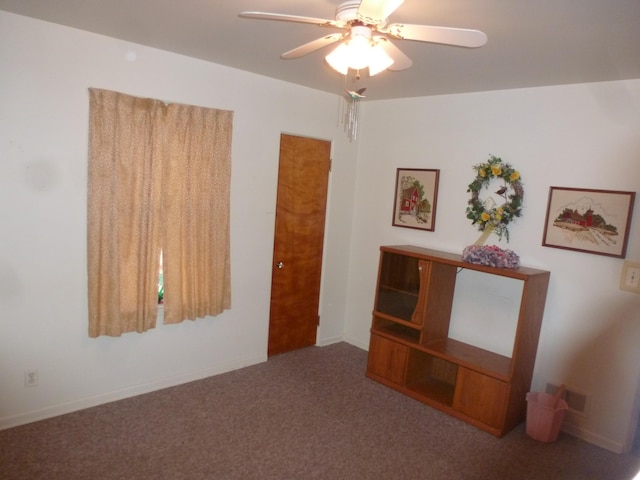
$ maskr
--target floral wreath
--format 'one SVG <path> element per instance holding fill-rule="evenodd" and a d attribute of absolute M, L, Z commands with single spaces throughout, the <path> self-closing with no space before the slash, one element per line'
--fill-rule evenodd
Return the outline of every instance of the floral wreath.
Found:
<path fill-rule="evenodd" d="M 467 190 L 471 195 L 466 212 L 467 218 L 471 220 L 473 225 L 477 225 L 480 231 L 493 231 L 502 239 L 503 235 L 509 242 L 508 224 L 516 217 L 520 217 L 522 213 L 522 203 L 524 192 L 519 172 L 507 163 L 502 164 L 502 159 L 491 155 L 487 162 L 479 164 L 473 167 L 476 172 L 476 178 L 469 185 Z M 496 206 L 492 200 L 483 202 L 479 198 L 479 194 L 482 189 L 488 188 L 492 178 L 498 178 L 504 180 L 504 186 L 495 192 L 506 200 L 504 204 Z M 513 193 L 508 193 L 510 188 Z"/>

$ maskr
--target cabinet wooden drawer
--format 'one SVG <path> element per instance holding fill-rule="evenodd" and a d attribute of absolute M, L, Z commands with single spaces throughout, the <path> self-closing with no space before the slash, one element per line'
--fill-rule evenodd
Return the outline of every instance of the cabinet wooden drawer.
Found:
<path fill-rule="evenodd" d="M 408 350 L 406 346 L 376 335 L 371 335 L 368 359 L 368 369 L 369 373 L 382 377 L 399 385 L 403 384 L 405 374 Z"/>
<path fill-rule="evenodd" d="M 462 367 L 458 371 L 453 403 L 454 409 L 490 426 L 501 428 L 504 420 L 509 390 L 509 385 L 501 381 Z"/>

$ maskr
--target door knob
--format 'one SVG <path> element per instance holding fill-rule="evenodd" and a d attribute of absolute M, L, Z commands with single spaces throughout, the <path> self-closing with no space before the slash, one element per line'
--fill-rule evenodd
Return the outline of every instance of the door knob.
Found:
<path fill-rule="evenodd" d="M 282 261 L 280 261 L 276 264 L 277 268 L 282 269 L 284 265 Z"/>

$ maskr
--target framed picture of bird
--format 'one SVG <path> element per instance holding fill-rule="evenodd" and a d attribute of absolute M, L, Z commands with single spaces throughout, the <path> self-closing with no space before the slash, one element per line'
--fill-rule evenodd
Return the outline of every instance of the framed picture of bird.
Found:
<path fill-rule="evenodd" d="M 398 168 L 396 174 L 395 198 L 392 225 L 400 227 L 431 231 L 435 231 L 436 212 L 439 176 L 439 170 L 432 169 Z"/>
<path fill-rule="evenodd" d="M 548 203 L 542 245 L 545 246 L 621 258 L 625 258 L 635 197 L 635 192 L 627 191 L 599 190 L 580 188 L 572 188 L 552 186 L 549 192 Z"/>

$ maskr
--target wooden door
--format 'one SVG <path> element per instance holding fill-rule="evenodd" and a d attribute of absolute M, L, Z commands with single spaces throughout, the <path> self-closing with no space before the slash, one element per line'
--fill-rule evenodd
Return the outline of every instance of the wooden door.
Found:
<path fill-rule="evenodd" d="M 326 141 L 282 134 L 281 138 L 272 276 L 268 349 L 269 356 L 316 344 L 318 322 L 319 300 L 327 191 L 331 144 Z"/>

